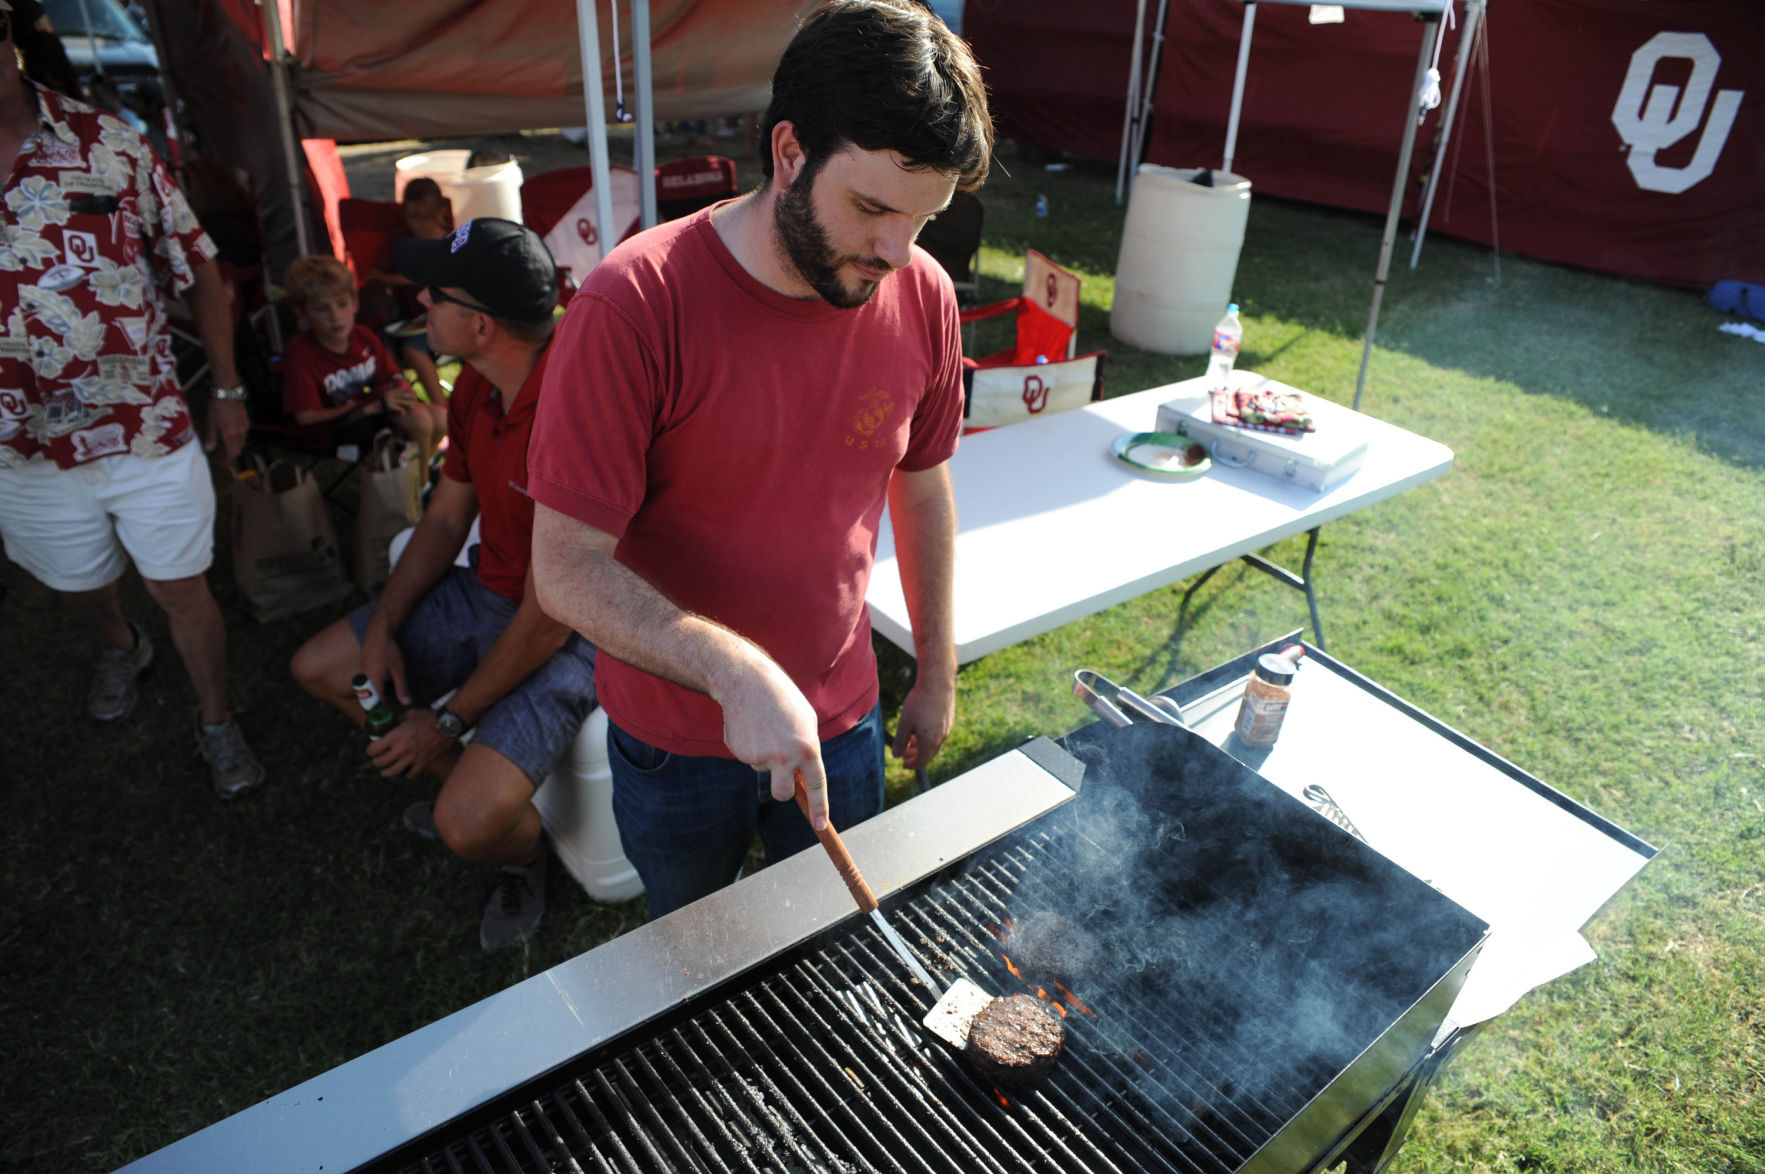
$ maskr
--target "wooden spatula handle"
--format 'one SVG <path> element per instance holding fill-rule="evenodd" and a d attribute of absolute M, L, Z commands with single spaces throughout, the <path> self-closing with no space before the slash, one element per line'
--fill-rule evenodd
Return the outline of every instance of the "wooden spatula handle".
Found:
<path fill-rule="evenodd" d="M 877 902 L 836 830 L 830 821 L 816 834 L 861 911 L 867 914 L 879 908 Z M 810 819 L 808 796 L 799 771 L 794 778 L 794 792 L 796 800 L 806 819 Z"/>

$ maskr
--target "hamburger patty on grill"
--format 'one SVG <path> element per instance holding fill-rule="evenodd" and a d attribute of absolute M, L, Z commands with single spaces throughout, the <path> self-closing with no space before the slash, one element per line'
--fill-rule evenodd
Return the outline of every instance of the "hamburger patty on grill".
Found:
<path fill-rule="evenodd" d="M 977 1017 L 971 1030 L 965 1055 L 978 1073 L 993 1080 L 1004 1082 L 1022 1081 L 1039 1077 L 1051 1069 L 1061 1053 L 1064 1043 L 1064 1026 L 1061 1020 L 1039 1000 L 1026 993 L 993 1000 Z"/>

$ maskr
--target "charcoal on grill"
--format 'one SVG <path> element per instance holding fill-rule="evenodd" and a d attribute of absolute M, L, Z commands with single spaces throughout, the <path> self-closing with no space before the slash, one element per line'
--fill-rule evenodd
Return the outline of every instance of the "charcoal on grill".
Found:
<path fill-rule="evenodd" d="M 1039 1000 L 1026 993 L 993 1000 L 974 1020 L 964 1054 L 979 1075 L 998 1082 L 1019 1082 L 1040 1077 L 1052 1068 L 1063 1050 L 1065 1032 L 1063 1022 Z"/>
<path fill-rule="evenodd" d="M 1013 919 L 1005 940 L 1006 953 L 1023 973 L 1056 979 L 1070 986 L 1079 986 L 1094 967 L 1098 950 L 1097 940 L 1069 919 L 1050 911 L 1034 911 Z"/>

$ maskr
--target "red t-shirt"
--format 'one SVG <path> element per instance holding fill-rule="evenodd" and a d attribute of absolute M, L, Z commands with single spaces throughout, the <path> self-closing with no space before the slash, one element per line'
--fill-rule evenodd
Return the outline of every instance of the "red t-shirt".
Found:
<path fill-rule="evenodd" d="M 283 357 L 283 408 L 289 418 L 302 411 L 328 410 L 365 400 L 372 395 L 408 385 L 401 369 L 391 356 L 375 331 L 358 324 L 352 328 L 343 353 L 333 353 L 321 344 L 311 331 L 302 331 L 289 341 Z"/>
<path fill-rule="evenodd" d="M 865 597 L 888 483 L 895 468 L 919 472 L 946 461 L 956 449 L 962 408 L 959 326 L 953 291 L 945 271 L 917 248 L 911 266 L 887 278 L 868 305 L 852 311 L 780 295 L 749 275 L 721 241 L 706 211 L 642 234 L 621 246 L 590 273 L 564 318 L 530 453 L 531 492 L 537 501 L 619 538 L 615 556 L 680 607 L 720 622 L 760 645 L 787 672 L 816 711 L 823 740 L 847 730 L 875 705 L 877 682 Z M 597 659 L 597 697 L 620 727 L 672 753 L 727 756 L 720 707 L 709 698 L 602 654 Z"/>
<path fill-rule="evenodd" d="M 505 415 L 497 389 L 469 364 L 464 364 L 448 403 L 448 453 L 442 470 L 446 476 L 475 487 L 480 507 L 480 545 L 477 575 L 483 586 L 516 603 L 522 601 L 531 553 L 534 504 L 528 493 L 527 452 L 550 349 L 542 351 L 535 366 L 517 394 L 510 411 Z"/>

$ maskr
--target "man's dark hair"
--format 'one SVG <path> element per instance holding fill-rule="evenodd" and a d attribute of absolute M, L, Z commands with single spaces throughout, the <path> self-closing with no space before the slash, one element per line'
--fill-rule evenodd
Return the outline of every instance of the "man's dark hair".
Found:
<path fill-rule="evenodd" d="M 812 13 L 783 53 L 773 79 L 772 98 L 762 123 L 761 166 L 768 179 L 774 173 L 770 138 L 777 123 L 789 120 L 807 156 L 807 176 L 814 176 L 829 157 L 850 144 L 865 151 L 894 150 L 913 166 L 955 176 L 959 190 L 979 188 L 988 173 L 994 133 L 979 69 L 966 44 L 926 8 L 909 0 L 832 0 Z"/>

